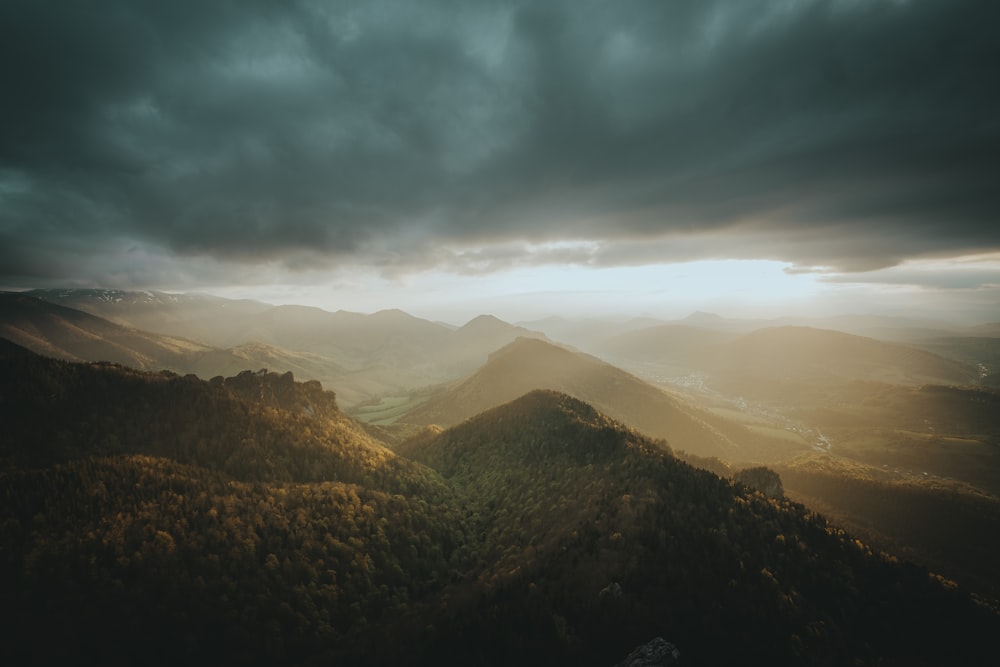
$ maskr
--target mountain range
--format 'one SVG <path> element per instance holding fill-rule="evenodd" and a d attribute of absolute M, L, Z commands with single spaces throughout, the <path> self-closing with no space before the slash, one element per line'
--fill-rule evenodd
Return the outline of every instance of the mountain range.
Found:
<path fill-rule="evenodd" d="M 937 576 L 877 552 L 800 505 L 771 497 L 681 462 L 666 448 L 576 399 L 555 391 L 536 391 L 389 451 L 341 412 L 332 393 L 286 374 L 249 372 L 214 380 L 47 359 L 5 342 L 0 345 L 0 414 L 9 436 L 0 447 L 0 533 L 5 616 L 0 655 L 5 664 L 70 662 L 184 664 L 614 664 L 649 639 L 661 635 L 677 647 L 685 664 L 991 664 L 993 637 L 1000 628 L 1000 614 Z"/>
<path fill-rule="evenodd" d="M 563 348 L 542 340 L 521 338 L 490 355 L 488 362 L 474 373 L 448 387 L 397 419 L 402 423 L 453 425 L 485 410 L 505 403 L 534 389 L 551 389 L 587 401 L 607 414 L 653 438 L 664 439 L 675 446 L 696 455 L 742 461 L 761 460 L 789 455 L 796 449 L 787 442 L 760 437 L 740 425 L 702 410 L 677 396 L 649 384 L 592 356 Z"/>
<path fill-rule="evenodd" d="M 784 382 L 861 380 L 903 384 L 972 384 L 979 379 L 981 372 L 975 365 L 934 353 L 916 345 L 883 341 L 838 331 L 798 326 L 764 327 L 743 334 L 685 325 L 662 325 L 632 331 L 608 338 L 595 348 L 596 353 L 611 359 L 658 368 L 675 367 L 678 375 L 688 372 L 705 372 L 721 383 L 735 383 L 745 377 L 748 383 L 777 380 Z M 737 387 L 721 386 L 724 391 L 738 391 Z"/>
<path fill-rule="evenodd" d="M 787 316 L 775 318 L 733 318 L 696 310 L 686 317 L 678 319 L 664 319 L 648 316 L 623 319 L 608 319 L 594 318 L 570 319 L 553 316 L 535 320 L 518 322 L 521 326 L 544 332 L 553 339 L 593 352 L 608 339 L 633 332 L 660 327 L 685 327 L 734 335 L 746 334 L 759 329 L 789 327 L 805 327 L 828 330 L 887 341 L 917 344 L 926 339 L 945 337 L 1000 337 L 1000 321 L 971 326 L 954 324 L 945 320 L 930 318 L 917 318 L 875 314 L 847 314 L 824 317 Z"/>
<path fill-rule="evenodd" d="M 148 370 L 172 369 L 194 365 L 200 356 L 214 351 L 211 347 L 185 339 L 147 332 L 123 326 L 79 310 L 52 304 L 23 294 L 0 293 L 0 335 L 8 339 L 47 355 L 77 361 L 85 361 L 101 359 Z"/>
<path fill-rule="evenodd" d="M 834 331 L 802 327 L 779 327 L 760 329 L 731 341 L 715 351 L 710 367 L 717 373 L 725 372 L 729 375 L 753 375 L 756 382 L 764 373 L 783 381 L 810 380 L 819 377 L 835 380 L 862 380 L 901 384 L 972 384 L 978 379 L 978 372 L 970 366 L 912 347 Z"/>
<path fill-rule="evenodd" d="M 7 337 L 41 353 L 77 360 L 110 360 L 152 370 L 163 368 L 204 377 L 234 373 L 242 369 L 277 368 L 336 387 L 344 405 L 358 404 L 375 396 L 404 393 L 423 386 L 454 380 L 480 366 L 492 351 L 518 337 L 545 337 L 490 316 L 477 317 L 457 329 L 411 316 L 399 310 L 381 311 L 370 315 L 300 306 L 278 306 L 206 296 L 100 290 L 36 290 L 25 293 L 1 293 L 0 329 Z"/>
<path fill-rule="evenodd" d="M 580 399 L 694 465 L 728 477 L 764 462 L 783 475 L 786 493 L 854 530 L 876 548 L 908 556 L 990 597 L 1000 596 L 1000 583 L 989 564 L 1000 550 L 997 543 L 1000 466 L 1000 399 L 994 387 L 998 341 L 985 326 L 972 331 L 939 328 L 928 338 L 929 323 L 873 320 L 867 324 L 924 327 L 903 343 L 807 327 L 768 325 L 747 331 L 747 323 L 702 313 L 674 323 L 641 318 L 624 323 L 590 321 L 577 335 L 595 356 L 557 344 L 527 327 L 572 333 L 573 322 L 552 319 L 518 327 L 484 315 L 460 327 L 418 319 L 397 310 L 368 315 L 228 300 L 200 295 L 68 290 L 46 293 L 49 302 L 23 294 L 0 294 L 0 334 L 40 353 L 68 360 L 113 361 L 133 368 L 195 375 L 234 390 L 241 385 L 268 394 L 248 379 L 295 376 L 335 390 L 340 426 L 401 451 L 536 389 L 549 389 Z M 126 413 L 96 425 L 69 403 L 55 409 L 69 410 L 109 454 L 121 455 L 120 443 L 140 437 L 138 428 L 125 434 L 110 427 Z M 281 457 L 257 449 L 261 439 L 248 431 L 227 446 L 235 464 L 243 447 L 273 468 Z M 67 425 L 40 438 L 16 436 L 41 452 L 59 452 L 75 426 Z M 198 327 L 242 342 L 227 348 L 168 332 L 196 332 Z M 134 410 L 154 421 L 165 394 L 145 398 Z M 154 333 L 134 327 L 141 322 L 168 328 Z M 343 411 L 374 424 L 356 423 L 339 413 Z M 905 513 L 920 506 L 925 522 Z M 72 309 L 59 303 L 85 306 L 93 312 Z M 220 439 L 210 431 L 197 442 Z M 195 379 L 166 377 L 167 384 Z M 111 399 L 132 406 L 126 395 Z M 300 349 L 276 346 L 276 339 Z M 154 448 L 143 455 L 168 453 Z M 406 477 L 397 466 L 391 475 Z"/>

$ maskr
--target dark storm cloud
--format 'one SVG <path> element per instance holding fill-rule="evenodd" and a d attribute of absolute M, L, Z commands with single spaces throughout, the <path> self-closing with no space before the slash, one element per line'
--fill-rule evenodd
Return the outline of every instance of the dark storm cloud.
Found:
<path fill-rule="evenodd" d="M 0 6 L 0 258 L 6 279 L 65 278 L 82 253 L 117 261 L 108 248 L 132 243 L 172 254 L 263 262 L 294 256 L 312 267 L 354 255 L 399 272 L 455 257 L 500 256 L 496 266 L 510 264 L 510 248 L 541 243 L 538 261 L 572 261 L 602 265 L 710 257 L 763 257 L 850 269 L 886 267 L 910 256 L 1000 248 L 1000 108 L 993 64 L 1000 61 L 1000 4 L 988 0 L 500 2 L 141 2 L 134 0 L 60 3 L 8 0 Z M 559 240 L 597 242 L 596 246 L 561 248 L 544 245 Z"/>

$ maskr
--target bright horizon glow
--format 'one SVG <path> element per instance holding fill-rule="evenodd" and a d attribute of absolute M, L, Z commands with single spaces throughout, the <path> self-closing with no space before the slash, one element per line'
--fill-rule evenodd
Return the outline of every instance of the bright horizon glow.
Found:
<path fill-rule="evenodd" d="M 732 317 L 892 314 L 959 322 L 1000 320 L 1000 229 L 992 154 L 999 144 L 990 58 L 997 40 L 991 20 L 969 21 L 972 0 L 942 2 L 785 0 L 750 10 L 746 3 L 632 3 L 627 12 L 609 3 L 546 2 L 540 14 L 522 2 L 482 3 L 364 3 L 269 3 L 265 13 L 227 2 L 213 12 L 165 12 L 133 2 L 128 14 L 150 39 L 125 39 L 118 11 L 68 16 L 60 3 L 16 3 L 8 16 L 24 39 L 8 40 L 8 62 L 19 63 L 7 86 L 4 111 L 19 129 L 5 138 L 0 181 L 0 284 L 19 289 L 55 287 L 204 292 L 367 313 L 390 308 L 456 324 L 484 312 L 512 321 L 555 315 L 676 318 L 697 309 Z M 927 49 L 962 34 L 963 48 Z M 670 39 L 652 26 L 673 26 L 688 38 Z"/>
<path fill-rule="evenodd" d="M 674 320 L 699 310 L 737 318 L 819 317 L 843 314 L 879 314 L 985 322 L 1000 319 L 996 304 L 1000 303 L 1000 260 L 995 254 L 974 257 L 923 260 L 873 272 L 850 274 L 795 271 L 790 263 L 767 260 L 707 260 L 653 265 L 597 268 L 579 265 L 551 265 L 515 268 L 478 275 L 457 275 L 436 270 L 387 279 L 370 269 L 343 270 L 334 277 L 317 275 L 315 284 L 296 283 L 206 288 L 207 292 L 230 298 L 249 298 L 276 304 L 296 304 L 366 313 L 396 308 L 419 317 L 459 325 L 480 314 L 491 314 L 511 322 L 557 316 L 569 318 L 592 317 L 628 318 L 642 316 Z M 935 283 L 949 284 L 964 280 L 957 288 L 945 289 Z"/>
<path fill-rule="evenodd" d="M 471 276 L 431 271 L 395 279 L 353 272 L 351 280 L 338 280 L 329 285 L 304 286 L 295 284 L 217 288 L 204 290 L 228 298 L 250 298 L 270 303 L 310 305 L 332 311 L 341 310 L 369 313 L 395 307 L 417 316 L 459 325 L 480 314 L 490 313 L 509 321 L 537 319 L 550 316 L 577 317 L 597 316 L 626 318 L 642 315 L 667 318 L 681 317 L 695 310 L 720 310 L 731 316 L 776 316 L 787 313 L 789 307 L 798 308 L 832 288 L 821 284 L 816 274 L 786 274 L 787 263 L 762 260 L 707 260 L 672 264 L 597 268 L 575 265 L 524 267 Z"/>

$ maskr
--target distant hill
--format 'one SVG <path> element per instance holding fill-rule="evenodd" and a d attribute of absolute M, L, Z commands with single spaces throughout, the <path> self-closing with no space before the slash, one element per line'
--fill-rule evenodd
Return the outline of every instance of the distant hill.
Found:
<path fill-rule="evenodd" d="M 0 293 L 0 336 L 22 345 L 39 353 L 74 361 L 105 360 L 130 366 L 139 369 L 155 370 L 168 369 L 177 371 L 189 368 L 194 357 L 200 354 L 211 352 L 212 348 L 189 340 L 146 332 L 116 324 L 78 310 L 53 304 L 21 293 Z"/>
<path fill-rule="evenodd" d="M 977 337 L 983 337 L 1000 338 L 1000 322 L 993 322 L 968 328 L 965 332 L 966 335 Z"/>
<path fill-rule="evenodd" d="M 726 332 L 734 334 L 747 333 L 757 329 L 774 325 L 777 320 L 772 319 L 733 317 L 725 316 L 714 313 L 697 310 L 682 318 L 665 322 L 667 324 L 696 327 L 702 329 L 709 329 L 721 332 Z"/>
<path fill-rule="evenodd" d="M 586 351 L 591 351 L 594 345 L 608 338 L 627 332 L 664 324 L 662 320 L 647 317 L 631 318 L 627 320 L 605 318 L 592 318 L 570 319 L 554 316 L 536 320 L 519 322 L 520 326 L 533 330 L 544 332 L 549 338 L 560 343 L 571 345 Z"/>
<path fill-rule="evenodd" d="M 642 381 L 634 376 L 591 356 L 571 351 L 541 340 L 521 338 L 491 355 L 487 363 L 467 378 L 451 386 L 397 420 L 404 423 L 452 425 L 534 389 L 549 389 L 563 392 L 593 404 L 609 415 L 653 437 L 666 439 L 672 446 L 703 456 L 716 456 L 728 460 L 750 460 L 788 454 L 790 445 L 767 440 L 743 428 L 690 406 L 680 399 Z"/>
<path fill-rule="evenodd" d="M 976 368 L 979 373 L 979 379 L 982 384 L 993 386 L 1000 386 L 1000 337 L 982 336 L 947 336 L 943 337 L 930 337 L 914 342 L 913 345 L 927 351 L 959 362 Z"/>
<path fill-rule="evenodd" d="M 489 353 L 520 336 L 545 337 L 539 333 L 516 327 L 491 316 L 479 316 L 457 330 L 416 317 L 399 310 L 380 311 L 370 315 L 342 311 L 332 312 L 298 306 L 279 306 L 256 316 L 252 336 L 290 350 L 299 350 L 321 354 L 364 376 L 377 377 L 387 384 L 394 382 L 388 374 L 393 374 L 396 386 L 409 388 L 453 379 L 475 368 L 486 360 Z"/>
<path fill-rule="evenodd" d="M 154 332 L 190 338 L 220 348 L 228 348 L 247 343 L 265 343 L 293 350 L 348 357 L 375 347 L 384 348 L 390 342 L 421 341 L 448 333 L 447 327 L 416 318 L 395 309 L 368 315 L 343 311 L 332 312 L 314 307 L 294 305 L 278 306 L 252 301 L 227 299 L 201 294 L 174 294 L 113 290 L 68 290 L 34 290 L 27 293 L 38 298 L 74 308 L 120 323 Z"/>
<path fill-rule="evenodd" d="M 140 370 L 167 370 L 182 374 L 193 373 L 205 379 L 218 375 L 234 375 L 244 370 L 270 369 L 293 372 L 306 379 L 314 379 L 332 386 L 348 374 L 347 370 L 327 358 L 309 353 L 293 352 L 271 345 L 260 343 L 243 345 L 230 349 L 220 349 L 179 337 L 153 333 L 114 323 L 88 313 L 35 298 L 24 293 L 0 293 L 0 335 L 37 353 L 71 361 L 108 361 Z M 358 396 L 349 385 L 347 400 L 357 400 Z M 100 292 L 110 299 L 120 294 Z"/>
<path fill-rule="evenodd" d="M 465 374 L 485 363 L 490 354 L 519 338 L 534 338 L 547 341 L 546 334 L 505 322 L 491 315 L 481 315 L 474 318 L 455 331 L 449 340 L 445 350 L 441 355 L 441 362 L 455 378 Z"/>
<path fill-rule="evenodd" d="M 708 356 L 714 351 L 715 347 L 736 337 L 734 333 L 696 326 L 669 324 L 635 330 L 609 338 L 592 347 L 594 353 L 611 358 L 617 358 L 640 362 L 665 363 L 683 367 L 694 368 L 702 367 L 709 362 Z"/>
<path fill-rule="evenodd" d="M 523 337 L 545 339 L 546 337 L 543 333 L 510 324 L 491 315 L 481 315 L 474 318 L 455 331 L 452 341 L 460 347 L 473 346 L 478 348 L 494 346 L 493 350 L 501 347 L 514 339 Z"/>
<path fill-rule="evenodd" d="M 256 316 L 257 321 L 265 322 L 254 333 L 288 350 L 301 350 L 335 360 L 349 372 L 337 380 L 338 384 L 369 395 L 405 392 L 422 386 L 454 380 L 484 363 L 490 352 L 520 336 L 545 336 L 509 324 L 491 316 L 479 316 L 456 330 L 394 310 L 382 311 L 369 315 L 340 311 L 332 313 L 318 309 L 295 306 L 280 306 Z"/>
<path fill-rule="evenodd" d="M 857 380 L 916 385 L 928 383 L 955 385 L 974 384 L 978 379 L 978 371 L 970 366 L 917 348 L 895 343 L 888 343 L 840 332 L 802 327 L 779 327 L 758 330 L 719 346 L 713 355 L 709 368 L 715 375 L 714 381 L 730 393 L 751 394 L 786 388 L 792 399 L 803 383 L 838 382 Z"/>
<path fill-rule="evenodd" d="M 269 304 L 243 299 L 226 299 L 206 294 L 175 294 L 153 291 L 94 289 L 37 289 L 24 293 L 40 299 L 95 315 L 122 325 L 166 335 L 192 339 L 214 347 L 225 348 L 244 342 L 239 335 L 252 317 L 274 307 Z"/>
<path fill-rule="evenodd" d="M 240 342 L 238 334 L 249 318 L 274 307 L 268 304 L 249 300 L 227 299 L 204 294 L 182 294 L 160 292 L 98 289 L 37 289 L 24 293 L 49 302 L 86 312 L 122 325 L 147 331 L 191 339 L 219 348 L 230 347 Z"/>
<path fill-rule="evenodd" d="M 628 334 L 663 326 L 686 327 L 734 335 L 747 334 L 760 329 L 787 327 L 805 327 L 834 331 L 899 343 L 917 343 L 927 339 L 954 336 L 981 337 L 1000 337 L 1000 323 L 984 324 L 972 327 L 939 319 L 867 314 L 848 314 L 825 317 L 785 316 L 768 319 L 749 319 L 726 317 L 718 314 L 697 311 L 678 319 L 636 318 L 628 320 L 604 318 L 569 319 L 553 317 L 519 323 L 533 330 L 543 331 L 554 340 L 573 345 L 586 352 L 602 354 L 605 343 L 620 336 L 625 340 Z"/>
<path fill-rule="evenodd" d="M 252 321 L 253 327 L 244 334 L 240 342 L 260 340 L 293 350 L 317 353 L 337 360 L 348 367 L 357 370 L 376 364 L 394 368 L 403 368 L 426 361 L 434 355 L 442 343 L 452 332 L 442 326 L 410 315 L 399 310 L 380 311 L 370 315 L 341 311 L 333 312 L 311 307 L 286 305 L 274 307 L 254 317 Z"/>
<path fill-rule="evenodd" d="M 769 326 L 802 326 L 835 331 L 887 341 L 906 343 L 930 336 L 955 334 L 961 328 L 942 319 L 909 317 L 875 314 L 844 314 L 828 317 L 799 318 L 795 317 L 784 317 L 772 322 Z"/>
<path fill-rule="evenodd" d="M 699 311 L 673 323 L 736 333 L 749 333 L 760 329 L 790 327 L 807 327 L 817 329 L 838 331 L 844 333 L 892 341 L 904 342 L 931 335 L 945 335 L 958 332 L 961 328 L 940 319 L 895 316 L 875 314 L 844 314 L 824 317 L 787 315 L 769 319 L 751 319 L 729 318 Z"/>
<path fill-rule="evenodd" d="M 242 349 L 240 356 L 266 345 L 266 355 L 289 365 L 267 366 L 281 370 L 294 370 L 329 384 L 336 382 L 345 405 L 352 405 L 378 395 L 393 395 L 428 385 L 450 381 L 467 374 L 486 361 L 488 354 L 519 336 L 545 336 L 488 316 L 482 316 L 457 329 L 416 317 L 396 309 L 367 314 L 290 305 L 274 306 L 257 302 L 230 300 L 205 295 L 101 290 L 35 290 L 31 294 L 54 303 L 65 304 L 136 328 L 197 341 L 214 349 Z"/>
<path fill-rule="evenodd" d="M 914 384 L 926 382 L 965 384 L 975 379 L 975 372 L 968 360 L 949 354 L 935 354 L 927 337 L 939 333 L 925 329 L 900 329 L 915 337 L 906 344 L 885 341 L 835 330 L 800 326 L 765 327 L 742 335 L 732 330 L 679 324 L 668 324 L 628 332 L 602 341 L 590 349 L 596 354 L 638 362 L 671 364 L 696 369 L 712 368 L 729 372 L 739 369 L 757 369 L 775 375 L 787 376 L 797 374 L 812 375 L 819 370 L 844 378 Z M 711 318 L 701 317 L 694 321 L 711 322 Z M 992 341 L 987 338 L 967 340 Z M 845 319 L 853 323 L 859 318 Z"/>

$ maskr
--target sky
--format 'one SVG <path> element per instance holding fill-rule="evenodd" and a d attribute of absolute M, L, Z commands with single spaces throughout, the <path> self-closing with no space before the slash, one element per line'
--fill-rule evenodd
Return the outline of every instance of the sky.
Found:
<path fill-rule="evenodd" d="M 1000 4 L 991 0 L 551 0 L 300 1 L 104 0 L 53 2 L 2 0 L 0 9 L 0 288 L 93 287 L 194 291 L 362 311 L 399 308 L 432 318 L 458 320 L 488 311 L 510 319 L 587 314 L 675 316 L 698 308 L 732 315 L 837 312 L 933 313 L 973 321 L 1000 321 L 1000 48 Z"/>

